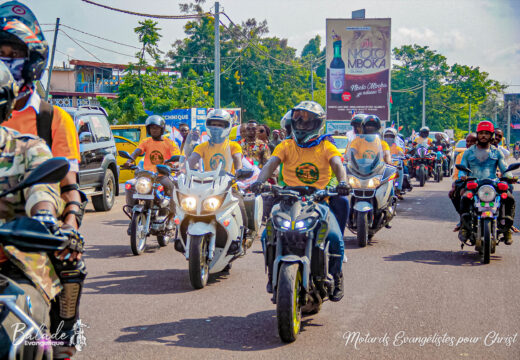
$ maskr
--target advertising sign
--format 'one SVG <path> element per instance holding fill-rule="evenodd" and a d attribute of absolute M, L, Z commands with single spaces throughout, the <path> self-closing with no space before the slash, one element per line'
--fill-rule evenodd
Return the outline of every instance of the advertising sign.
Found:
<path fill-rule="evenodd" d="M 326 120 L 326 134 L 339 135 L 343 135 L 345 134 L 353 128 L 351 127 L 350 122 L 344 121 L 332 121 L 328 120 L 327 122 Z"/>
<path fill-rule="evenodd" d="M 520 128 L 520 93 L 515 93 L 517 94 L 504 94 L 504 99 L 506 110 L 509 103 L 511 115 L 511 122 L 512 128 L 516 129 Z M 515 127 L 515 125 L 519 125 L 519 127 Z"/>
<path fill-rule="evenodd" d="M 390 68 L 391 66 L 391 44 L 390 40 L 391 28 L 391 19 L 327 19 L 326 26 L 327 104 L 327 118 L 331 120 L 350 120 L 353 113 L 376 114 L 383 122 L 389 119 Z"/>

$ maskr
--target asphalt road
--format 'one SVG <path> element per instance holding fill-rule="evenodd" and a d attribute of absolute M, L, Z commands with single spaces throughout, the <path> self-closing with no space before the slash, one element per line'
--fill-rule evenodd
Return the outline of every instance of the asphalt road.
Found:
<path fill-rule="evenodd" d="M 81 320 L 87 325 L 86 334 L 87 346 L 77 355 L 78 359 L 344 359 L 520 359 L 520 276 L 520 237 L 515 236 L 512 247 L 501 244 L 489 265 L 481 265 L 476 252 L 467 247 L 461 250 L 456 234 L 451 231 L 456 222 L 456 214 L 447 196 L 451 180 L 438 184 L 430 182 L 423 188 L 416 188 L 401 201 L 392 228 L 380 231 L 368 247 L 359 249 L 351 233 L 345 233 L 348 261 L 344 266 L 346 296 L 340 303 L 325 302 L 319 314 L 305 318 L 303 329 L 297 341 L 291 344 L 282 344 L 277 334 L 275 308 L 265 290 L 266 279 L 260 242 L 255 242 L 247 255 L 235 262 L 230 273 L 211 277 L 206 288 L 195 291 L 190 286 L 186 259 L 171 246 L 159 249 L 155 238 L 149 238 L 147 251 L 140 256 L 132 256 L 126 229 L 128 220 L 121 211 L 125 196 L 120 196 L 110 213 L 87 213 L 82 228 L 88 244 L 86 253 L 88 273 L 81 306 Z"/>

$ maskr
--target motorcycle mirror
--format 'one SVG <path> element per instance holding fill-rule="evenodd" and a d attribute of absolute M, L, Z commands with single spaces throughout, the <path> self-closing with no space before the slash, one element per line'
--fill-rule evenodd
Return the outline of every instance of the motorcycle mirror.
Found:
<path fill-rule="evenodd" d="M 44 184 L 56 183 L 60 181 L 65 177 L 69 170 L 69 161 L 63 157 L 57 157 L 46 160 L 35 169 L 22 181 L 14 187 L 0 194 L 0 198 L 12 193 L 39 183 Z"/>
<path fill-rule="evenodd" d="M 165 176 L 169 176 L 171 173 L 171 168 L 169 166 L 160 164 L 158 165 L 156 165 L 158 173 Z"/>
<path fill-rule="evenodd" d="M 167 160 L 166 159 L 165 163 L 170 162 L 178 162 L 180 160 L 181 156 L 179 155 L 175 155 L 173 156 Z"/>
<path fill-rule="evenodd" d="M 509 165 L 509 166 L 506 171 L 507 172 L 515 170 L 519 168 L 520 168 L 520 163 L 516 163 Z"/>
<path fill-rule="evenodd" d="M 119 152 L 118 150 L 118 155 L 124 158 L 131 160 L 133 160 L 133 159 L 129 153 L 125 151 L 120 150 Z"/>
<path fill-rule="evenodd" d="M 253 177 L 254 171 L 252 170 L 243 170 L 242 168 L 242 170 L 236 177 L 237 180 L 244 180 L 250 178 L 252 175 Z"/>
<path fill-rule="evenodd" d="M 473 173 L 472 172 L 471 170 L 464 166 L 460 164 L 456 164 L 455 166 L 459 171 L 463 171 L 469 174 Z"/>

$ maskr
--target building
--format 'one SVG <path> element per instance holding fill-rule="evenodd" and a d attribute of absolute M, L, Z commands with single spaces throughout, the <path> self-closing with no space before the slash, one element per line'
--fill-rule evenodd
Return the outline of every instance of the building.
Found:
<path fill-rule="evenodd" d="M 117 98 L 119 87 L 128 65 L 107 63 L 79 60 L 71 60 L 68 65 L 64 63 L 62 67 L 53 67 L 50 88 L 51 102 L 56 105 L 74 107 L 84 105 L 99 105 L 97 98 L 98 96 L 108 98 Z M 172 76 L 174 73 L 165 68 L 159 70 Z"/>

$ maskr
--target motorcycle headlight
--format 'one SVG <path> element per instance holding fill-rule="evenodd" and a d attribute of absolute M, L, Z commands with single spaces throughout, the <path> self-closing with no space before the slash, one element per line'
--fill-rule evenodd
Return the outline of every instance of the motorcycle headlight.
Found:
<path fill-rule="evenodd" d="M 359 179 L 353 176 L 349 176 L 348 179 L 349 185 L 353 188 L 359 188 L 361 187 L 361 183 Z"/>
<path fill-rule="evenodd" d="M 196 208 L 197 201 L 195 197 L 187 196 L 186 196 L 182 198 L 180 203 L 181 207 L 184 211 L 190 212 L 195 210 Z"/>
<path fill-rule="evenodd" d="M 206 199 L 205 199 L 202 205 L 204 211 L 213 212 L 217 210 L 221 205 L 221 199 L 217 197 L 211 197 Z"/>
<path fill-rule="evenodd" d="M 375 188 L 379 186 L 380 184 L 381 183 L 379 178 L 372 178 L 368 180 L 367 184 L 367 188 Z"/>
<path fill-rule="evenodd" d="M 135 186 L 137 193 L 142 194 L 149 194 L 152 189 L 152 182 L 149 178 L 143 177 L 141 177 L 137 179 Z"/>
<path fill-rule="evenodd" d="M 291 223 L 290 221 L 283 218 L 279 216 L 277 216 L 276 215 L 275 220 L 277 224 L 277 225 L 285 229 L 290 229 L 291 225 Z"/>
<path fill-rule="evenodd" d="M 486 202 L 491 202 L 495 200 L 496 196 L 496 192 L 494 188 L 492 186 L 488 185 L 484 185 L 479 188 L 479 189 L 477 193 L 480 200 Z"/>

